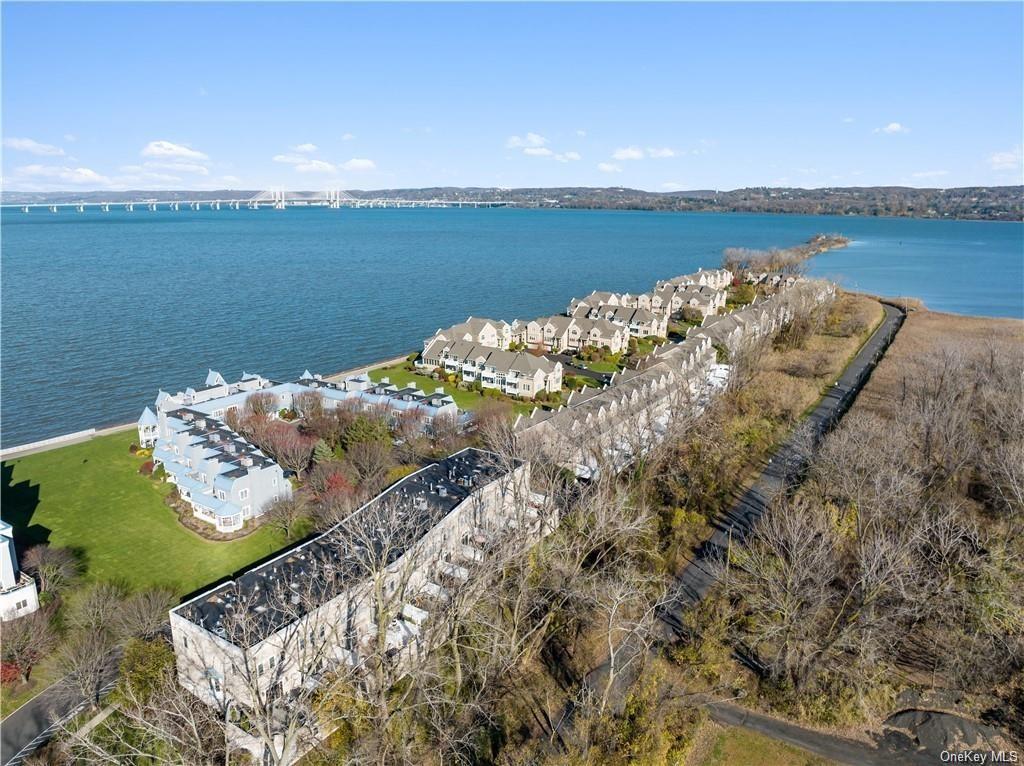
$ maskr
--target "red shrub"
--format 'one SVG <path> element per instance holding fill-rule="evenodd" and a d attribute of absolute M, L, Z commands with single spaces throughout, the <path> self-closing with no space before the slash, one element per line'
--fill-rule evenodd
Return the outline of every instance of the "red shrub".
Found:
<path fill-rule="evenodd" d="M 152 460 L 147 460 L 141 465 L 139 469 L 139 473 L 146 476 L 150 476 L 153 472 L 154 468 L 154 464 Z"/>
<path fill-rule="evenodd" d="M 12 663 L 6 662 L 0 662 L 0 684 L 7 685 L 12 685 L 17 684 L 20 680 L 20 673 L 18 667 Z"/>

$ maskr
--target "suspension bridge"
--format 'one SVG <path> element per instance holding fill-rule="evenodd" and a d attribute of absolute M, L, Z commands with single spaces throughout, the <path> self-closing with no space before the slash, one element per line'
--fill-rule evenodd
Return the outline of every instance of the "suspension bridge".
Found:
<path fill-rule="evenodd" d="M 145 199 L 113 202 L 95 201 L 85 201 L 53 203 L 4 204 L 3 209 L 19 209 L 24 213 L 40 211 L 54 213 L 69 211 L 83 213 L 87 210 L 98 210 L 105 212 L 120 210 L 129 212 L 167 210 L 243 210 L 302 208 L 316 207 L 329 209 L 352 208 L 444 208 L 507 207 L 516 204 L 509 200 L 477 201 L 435 198 L 427 199 L 404 199 L 388 197 L 367 198 L 354 196 L 342 190 L 329 190 L 321 192 L 292 192 L 280 190 L 262 191 L 249 198 L 212 198 L 177 200 L 161 200 Z"/>

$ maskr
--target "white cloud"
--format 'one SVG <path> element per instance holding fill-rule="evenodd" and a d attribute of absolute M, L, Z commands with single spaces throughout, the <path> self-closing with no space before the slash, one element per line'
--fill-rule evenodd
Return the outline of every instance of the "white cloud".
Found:
<path fill-rule="evenodd" d="M 342 164 L 342 168 L 349 171 L 369 171 L 377 169 L 374 160 L 364 158 L 353 158 Z"/>
<path fill-rule="evenodd" d="M 318 173 L 333 174 L 337 173 L 337 168 L 332 164 L 323 160 L 313 159 L 308 159 L 294 166 L 295 170 L 301 173 Z"/>
<path fill-rule="evenodd" d="M 1022 155 L 1022 148 L 1020 145 L 1008 151 L 998 152 L 992 154 L 989 158 L 989 164 L 992 169 L 997 170 L 1010 170 L 1019 171 L 1024 163 L 1024 155 Z"/>
<path fill-rule="evenodd" d="M 883 127 L 874 129 L 874 133 L 894 134 L 909 133 L 910 129 L 898 122 L 891 122 Z"/>
<path fill-rule="evenodd" d="M 586 137 L 587 133 L 585 130 L 576 130 L 575 132 L 578 137 Z"/>
<path fill-rule="evenodd" d="M 842 117 L 842 122 L 848 124 L 852 123 L 855 121 L 853 117 L 844 117 L 843 119 Z"/>
<path fill-rule="evenodd" d="M 48 144 L 40 143 L 28 138 L 16 138 L 12 137 L 3 139 L 3 147 L 18 151 L 22 151 L 36 155 L 43 156 L 62 156 L 65 154 L 62 148 Z"/>
<path fill-rule="evenodd" d="M 356 137 L 354 134 L 350 133 L 346 133 L 341 136 L 342 141 L 350 141 L 355 139 Z"/>
<path fill-rule="evenodd" d="M 151 142 L 144 147 L 141 152 L 141 156 L 154 157 L 173 157 L 185 159 L 200 160 L 208 159 L 207 155 L 203 153 L 185 146 L 172 143 L 168 141 L 160 140 Z"/>
<path fill-rule="evenodd" d="M 20 176 L 52 179 L 75 184 L 91 184 L 106 185 L 110 184 L 110 179 L 88 168 L 83 167 L 47 166 L 35 164 L 16 168 L 15 174 Z"/>
<path fill-rule="evenodd" d="M 555 159 L 560 162 L 578 161 L 582 159 L 581 155 L 577 152 L 573 151 L 569 151 L 564 153 L 555 155 Z"/>
<path fill-rule="evenodd" d="M 143 166 L 148 169 L 169 170 L 173 172 L 196 174 L 205 176 L 209 175 L 209 169 L 205 166 L 197 163 L 179 162 L 156 161 L 146 161 Z"/>
<path fill-rule="evenodd" d="M 198 90 L 198 94 L 200 97 L 204 97 L 208 95 L 208 92 L 206 88 L 202 86 L 200 86 Z"/>
<path fill-rule="evenodd" d="M 613 159 L 621 161 L 626 160 L 638 160 L 643 159 L 645 155 L 642 149 L 636 146 L 628 146 L 630 147 L 618 148 L 613 152 L 612 157 Z"/>
<path fill-rule="evenodd" d="M 930 171 L 915 172 L 911 174 L 913 178 L 919 178 L 923 179 L 928 178 L 936 178 L 948 175 L 948 171 L 944 170 L 936 170 Z"/>
<path fill-rule="evenodd" d="M 678 182 L 672 181 L 668 181 L 670 182 L 665 182 L 660 185 L 662 190 L 667 191 L 682 191 L 685 187 Z"/>
<path fill-rule="evenodd" d="M 601 172 L 610 173 L 615 173 L 622 172 L 622 167 L 616 164 L 606 162 L 598 163 L 597 167 Z"/>
<path fill-rule="evenodd" d="M 292 165 L 296 171 L 304 173 L 325 173 L 332 174 L 337 173 L 337 167 L 326 161 L 295 154 L 280 154 L 275 156 L 271 159 L 275 162 Z"/>
<path fill-rule="evenodd" d="M 304 153 L 315 153 L 318 149 L 317 145 L 310 143 L 305 143 L 292 147 L 293 151 Z"/>
<path fill-rule="evenodd" d="M 540 147 L 547 143 L 547 139 L 541 135 L 529 131 L 524 138 L 517 135 L 510 136 L 506 142 L 506 148 L 517 148 Z"/>
<path fill-rule="evenodd" d="M 549 148 L 543 147 L 528 146 L 523 149 L 523 154 L 530 156 L 546 157 L 553 156 L 554 153 Z"/>
<path fill-rule="evenodd" d="M 673 149 L 666 147 L 660 148 L 647 148 L 647 156 L 653 158 L 671 158 L 676 156 L 676 153 Z"/>

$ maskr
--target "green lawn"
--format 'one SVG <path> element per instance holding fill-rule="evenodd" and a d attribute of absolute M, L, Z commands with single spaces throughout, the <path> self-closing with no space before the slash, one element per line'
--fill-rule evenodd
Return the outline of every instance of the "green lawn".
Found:
<path fill-rule="evenodd" d="M 749 730 L 737 727 L 729 727 L 718 736 L 708 757 L 704 762 L 705 766 L 732 766 L 739 763 L 745 766 L 830 766 L 833 762 L 784 743 L 771 739 Z"/>
<path fill-rule="evenodd" d="M 595 372 L 602 373 L 613 373 L 619 370 L 619 366 L 618 363 L 609 361 L 602 361 L 598 362 L 581 362 L 580 365 Z"/>
<path fill-rule="evenodd" d="M 371 370 L 368 374 L 373 382 L 379 382 L 381 378 L 388 377 L 390 383 L 399 386 L 412 385 L 427 393 L 434 392 L 438 386 L 442 387 L 447 394 L 451 395 L 460 409 L 470 411 L 478 408 L 488 401 L 507 401 L 513 404 L 514 412 L 528 414 L 534 409 L 534 404 L 515 401 L 506 397 L 495 398 L 485 397 L 480 393 L 458 389 L 455 385 L 434 380 L 430 376 L 408 371 L 401 365 L 391 367 L 384 367 Z"/>
<path fill-rule="evenodd" d="M 232 573 L 284 546 L 283 536 L 265 527 L 238 541 L 211 542 L 182 527 L 162 499 L 172 488 L 137 473 L 143 460 L 127 452 L 136 435 L 132 430 L 96 438 L 90 441 L 3 462 L 2 518 L 13 525 L 19 552 L 33 544 L 46 541 L 53 546 L 73 548 L 85 562 L 87 580 L 122 580 L 134 587 L 169 585 L 182 596 Z"/>

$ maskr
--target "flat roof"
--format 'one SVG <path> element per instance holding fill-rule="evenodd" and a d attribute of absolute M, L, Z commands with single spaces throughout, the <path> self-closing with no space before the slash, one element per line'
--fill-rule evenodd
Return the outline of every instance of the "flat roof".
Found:
<path fill-rule="evenodd" d="M 338 524 L 313 539 L 283 552 L 273 559 L 246 571 L 235 578 L 175 608 L 173 612 L 216 635 L 240 646 L 251 646 L 339 595 L 366 574 L 365 561 L 375 557 L 366 544 L 389 544 L 388 564 L 393 563 L 432 528 L 473 493 L 522 465 L 518 460 L 510 471 L 498 466 L 494 453 L 467 447 L 400 480 Z M 373 513 L 386 503 L 394 503 L 400 524 L 397 529 L 383 530 L 369 530 L 357 540 L 348 532 L 362 520 L 374 524 Z M 258 615 L 257 619 L 236 620 L 229 617 L 237 608 Z"/>

